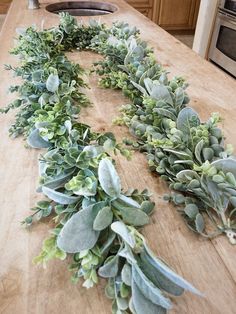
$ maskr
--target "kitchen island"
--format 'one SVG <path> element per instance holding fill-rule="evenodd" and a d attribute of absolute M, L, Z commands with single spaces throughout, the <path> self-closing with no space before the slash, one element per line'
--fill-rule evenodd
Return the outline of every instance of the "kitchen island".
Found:
<path fill-rule="evenodd" d="M 105 281 L 101 280 L 98 286 L 88 291 L 81 287 L 80 283 L 74 286 L 70 283 L 67 262 L 59 262 L 49 263 L 47 268 L 37 267 L 32 264 L 32 258 L 39 253 L 42 242 L 49 230 L 48 223 L 39 223 L 27 231 L 19 224 L 29 212 L 29 208 L 33 207 L 40 196 L 36 192 L 38 174 L 37 159 L 40 154 L 38 150 L 24 148 L 23 139 L 12 139 L 8 137 L 8 129 L 14 118 L 14 112 L 8 115 L 1 116 L 1 194 L 0 245 L 2 254 L 0 268 L 0 313 L 75 313 L 110 313 L 111 304 L 104 296 Z M 171 313 L 195 313 L 230 314 L 235 312 L 236 274 L 235 247 L 229 244 L 225 237 L 209 240 L 201 238 L 194 234 L 186 227 L 182 218 L 173 206 L 167 204 L 162 197 L 168 190 L 163 181 L 149 173 L 144 155 L 136 152 L 131 163 L 121 157 L 117 157 L 118 172 L 121 176 L 124 187 L 146 188 L 153 193 L 153 199 L 156 203 L 156 211 L 152 217 L 150 225 L 146 226 L 144 232 L 154 252 L 166 260 L 168 264 L 205 294 L 205 299 L 187 293 L 182 297 L 173 299 L 174 307 Z M 203 120 L 207 119 L 211 112 L 219 112 L 223 119 L 223 130 L 228 142 L 236 146 L 234 126 L 236 122 L 235 110 L 236 104 L 236 81 L 201 58 L 174 38 L 122 1 L 112 1 L 119 8 L 115 13 L 101 17 L 101 21 L 109 24 L 117 20 L 125 21 L 140 29 L 142 38 L 153 47 L 157 60 L 167 68 L 171 76 L 183 75 L 189 83 L 188 93 L 191 99 L 190 105 L 198 112 Z M 42 1 L 41 9 L 32 11 L 27 9 L 27 0 L 15 0 L 12 4 L 0 36 L 1 41 L 0 56 L 1 80 L 0 84 L 1 106 L 7 105 L 15 96 L 7 93 L 8 86 L 16 82 L 11 73 L 3 70 L 4 64 L 17 64 L 17 59 L 7 52 L 14 46 L 15 28 L 24 27 L 34 24 L 38 27 L 50 27 L 58 24 L 58 16 L 45 11 L 45 6 L 54 1 Z M 122 92 L 99 89 L 95 75 L 88 78 L 91 89 L 86 92 L 94 106 L 82 110 L 81 121 L 90 124 L 94 130 L 114 132 L 118 140 L 129 134 L 125 127 L 113 126 L 111 120 L 117 116 L 119 107 L 128 102 L 120 93 Z M 69 56 L 86 68 L 101 57 L 91 52 L 75 52 Z"/>

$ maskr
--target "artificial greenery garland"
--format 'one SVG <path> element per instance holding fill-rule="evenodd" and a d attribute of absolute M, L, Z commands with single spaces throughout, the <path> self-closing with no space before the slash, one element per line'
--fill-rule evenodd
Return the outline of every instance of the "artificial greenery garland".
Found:
<path fill-rule="evenodd" d="M 13 136 L 24 134 L 27 138 L 28 145 L 37 148 L 48 148 L 47 153 L 41 156 L 39 161 L 40 179 L 38 191 L 43 193 L 49 199 L 37 203 L 33 214 L 23 221 L 29 226 L 33 220 L 38 220 L 51 215 L 55 223 L 52 236 L 45 240 L 40 254 L 33 260 L 37 263 L 44 263 L 53 258 L 65 259 L 68 253 L 73 255 L 73 261 L 69 268 L 73 273 L 72 279 L 75 283 L 80 277 L 84 277 L 84 286 L 88 288 L 98 282 L 97 274 L 108 279 L 106 295 L 113 300 L 112 313 L 164 313 L 172 306 L 166 294 L 181 295 L 185 289 L 198 294 L 197 290 L 167 267 L 165 263 L 154 257 L 138 228 L 148 223 L 154 204 L 151 202 L 147 191 L 139 192 L 133 189 L 123 191 L 110 154 L 119 151 L 129 159 L 129 151 L 116 142 L 114 135 L 110 133 L 101 134 L 93 132 L 90 127 L 77 121 L 81 106 L 88 104 L 88 99 L 78 90 L 85 85 L 81 77 L 82 69 L 68 60 L 64 53 L 70 49 L 91 49 L 105 56 L 104 60 L 95 64 L 97 73 L 103 76 L 100 84 L 105 87 L 120 88 L 132 100 L 132 104 L 122 107 L 122 116 L 117 122 L 128 125 L 132 134 L 138 138 L 136 142 L 128 140 L 125 142 L 147 153 L 150 167 L 171 183 L 170 187 L 183 192 L 185 196 L 172 194 L 171 199 L 177 204 L 185 203 L 184 214 L 191 228 L 203 234 L 204 226 L 203 213 L 207 213 L 220 231 L 226 233 L 234 243 L 235 217 L 234 219 L 235 188 L 236 184 L 235 159 L 231 157 L 231 149 L 224 149 L 221 130 L 216 126 L 220 119 L 215 114 L 205 123 L 201 123 L 197 113 L 190 108 L 185 108 L 189 100 L 185 90 L 186 84 L 182 78 L 175 78 L 169 82 L 165 70 L 154 60 L 151 50 L 139 39 L 137 29 L 122 23 L 115 23 L 111 29 L 92 21 L 89 26 L 78 25 L 75 19 L 68 15 L 62 13 L 60 26 L 48 30 L 38 31 L 32 27 L 21 31 L 17 47 L 11 52 L 21 57 L 21 66 L 16 68 L 7 67 L 23 78 L 23 84 L 9 88 L 12 92 L 17 91 L 20 97 L 2 111 L 6 112 L 11 108 L 20 107 L 15 122 L 9 131 Z M 213 208 L 222 221 L 217 221 L 211 210 Z"/>
<path fill-rule="evenodd" d="M 185 90 L 187 85 L 182 77 L 175 77 L 171 80 L 168 79 L 166 70 L 156 62 L 152 53 L 145 42 L 141 41 L 134 29 L 132 35 L 124 36 L 127 25 L 119 25 L 119 32 L 115 24 L 108 34 L 101 32 L 93 39 L 91 46 L 104 55 L 105 59 L 95 64 L 96 72 L 102 77 L 100 83 L 101 87 L 120 89 L 132 102 L 121 107 L 121 116 L 114 120 L 115 123 L 128 126 L 131 133 L 137 140 L 126 139 L 125 143 L 138 149 L 146 154 L 151 171 L 157 172 L 168 183 L 170 188 L 183 194 L 172 193 L 164 198 L 175 203 L 185 219 L 189 228 L 205 237 L 212 237 L 224 233 L 232 244 L 236 244 L 236 161 L 232 145 L 225 145 L 222 132 L 218 125 L 220 118 L 217 113 L 212 114 L 207 122 L 201 122 L 197 113 L 191 108 L 186 106 L 190 100 Z M 215 230 L 206 231 L 205 220 L 208 216 Z"/>

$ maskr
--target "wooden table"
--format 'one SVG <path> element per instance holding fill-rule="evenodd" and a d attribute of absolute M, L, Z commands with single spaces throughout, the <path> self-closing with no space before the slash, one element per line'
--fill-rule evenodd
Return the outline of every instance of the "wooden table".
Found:
<path fill-rule="evenodd" d="M 22 227 L 19 222 L 29 214 L 29 210 L 41 196 L 35 192 L 38 176 L 37 159 L 40 151 L 24 148 L 23 139 L 9 139 L 7 130 L 14 119 L 14 112 L 0 117 L 1 124 L 0 159 L 1 196 L 0 241 L 1 254 L 0 263 L 0 313 L 35 314 L 61 313 L 66 314 L 89 314 L 93 313 L 102 314 L 110 313 L 110 303 L 104 296 L 104 281 L 96 288 L 87 291 L 79 285 L 71 285 L 66 267 L 67 262 L 50 262 L 45 270 L 32 265 L 32 258 L 39 253 L 42 241 L 48 234 L 49 226 L 45 223 L 38 223 L 29 232 Z M 131 163 L 121 157 L 117 158 L 118 169 L 125 187 L 148 188 L 153 194 L 157 209 L 152 218 L 151 224 L 145 228 L 144 232 L 153 250 L 162 257 L 176 270 L 205 294 L 205 298 L 200 298 L 187 293 L 182 297 L 173 300 L 174 308 L 170 313 L 189 314 L 236 314 L 236 261 L 235 257 L 236 249 L 223 236 L 211 241 L 200 238 L 187 228 L 175 208 L 166 204 L 162 198 L 167 189 L 164 183 L 148 171 L 144 155 L 136 152 Z M 236 87 L 235 80 L 201 58 L 177 40 L 122 1 L 111 0 L 119 6 L 119 11 L 114 14 L 102 17 L 101 20 L 108 23 L 119 19 L 139 27 L 143 38 L 154 48 L 156 58 L 170 71 L 171 75 L 183 75 L 190 84 L 188 91 L 191 98 L 191 104 L 200 114 L 206 120 L 211 112 L 219 112 L 224 119 L 223 128 L 228 141 L 236 145 Z M 45 28 L 58 23 L 58 16 L 48 13 L 44 9 L 45 4 L 53 1 L 44 1 L 40 10 L 28 11 L 26 0 L 15 0 L 12 4 L 0 36 L 0 71 L 1 75 L 0 86 L 1 106 L 7 105 L 15 96 L 6 93 L 9 85 L 15 82 L 10 73 L 3 70 L 3 65 L 7 63 L 16 64 L 17 59 L 9 55 L 8 50 L 12 47 L 16 27 L 29 26 L 34 23 L 40 27 L 43 19 Z M 89 84 L 93 87 L 88 93 L 94 107 L 83 110 L 81 119 L 99 130 L 112 130 L 119 139 L 128 134 L 126 127 L 112 126 L 111 120 L 117 115 L 119 106 L 127 102 L 119 91 L 102 90 L 97 87 L 97 77 L 90 77 Z M 99 57 L 92 53 L 82 52 L 73 54 L 72 58 L 86 68 Z"/>

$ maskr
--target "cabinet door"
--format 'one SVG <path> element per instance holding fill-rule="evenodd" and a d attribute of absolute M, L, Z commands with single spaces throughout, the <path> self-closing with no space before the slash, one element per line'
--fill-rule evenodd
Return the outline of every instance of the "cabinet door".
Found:
<path fill-rule="evenodd" d="M 0 14 L 6 14 L 11 2 L 11 0 L 0 0 Z"/>
<path fill-rule="evenodd" d="M 159 9 L 155 19 L 155 22 L 165 29 L 168 30 L 179 30 L 181 29 L 186 30 L 190 30 L 195 28 L 198 13 L 200 2 L 200 0 L 158 0 L 159 4 Z"/>

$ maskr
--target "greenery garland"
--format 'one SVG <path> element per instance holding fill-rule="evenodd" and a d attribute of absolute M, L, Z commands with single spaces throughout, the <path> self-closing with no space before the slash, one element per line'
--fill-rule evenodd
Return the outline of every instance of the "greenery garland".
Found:
<path fill-rule="evenodd" d="M 114 120 L 116 124 L 128 126 L 131 134 L 137 139 L 125 139 L 125 143 L 146 154 L 150 170 L 159 174 L 169 185 L 171 189 L 182 193 L 174 193 L 165 196 L 166 200 L 173 202 L 184 217 L 190 229 L 206 237 L 212 237 L 224 233 L 232 244 L 236 244 L 236 161 L 232 145 L 225 145 L 222 132 L 218 125 L 220 118 L 217 113 L 212 114 L 208 121 L 202 123 L 197 113 L 191 108 L 186 106 L 190 100 L 186 92 L 187 84 L 182 77 L 175 77 L 169 81 L 166 70 L 155 61 L 151 50 L 147 46 L 136 34 L 134 29 L 131 36 L 124 36 L 128 26 L 115 24 L 109 33 L 100 32 L 92 41 L 91 45 L 97 51 L 105 56 L 104 60 L 95 63 L 95 70 L 101 76 L 100 85 L 106 88 L 121 89 L 126 97 L 130 99 L 131 103 L 123 106 L 121 110 L 121 116 Z M 213 228 L 207 231 L 205 221 L 208 216 Z"/>
<path fill-rule="evenodd" d="M 110 154 L 119 152 L 130 159 L 130 152 L 122 145 L 118 143 L 112 133 L 101 134 L 92 131 L 89 126 L 77 121 L 81 107 L 87 105 L 89 101 L 79 88 L 86 86 L 81 77 L 83 69 L 66 58 L 65 52 L 71 49 L 89 49 L 104 55 L 105 59 L 95 64 L 95 70 L 102 78 L 100 82 L 102 86 L 122 89 L 125 95 L 131 99 L 132 103 L 121 108 L 121 116 L 115 122 L 127 125 L 137 141 L 126 139 L 126 143 L 146 153 L 151 170 L 157 171 L 169 183 L 171 188 L 184 194 L 172 194 L 168 199 L 178 205 L 185 204 L 183 214 L 191 228 L 201 234 L 210 236 L 204 233 L 204 215 L 207 214 L 220 232 L 225 232 L 231 242 L 235 244 L 236 162 L 232 154 L 232 147 L 224 147 L 222 131 L 216 126 L 220 118 L 215 114 L 205 123 L 201 122 L 196 112 L 185 105 L 190 101 L 185 91 L 187 85 L 181 77 L 168 80 L 166 72 L 155 60 L 150 49 L 139 39 L 137 28 L 130 28 L 126 23 L 116 23 L 110 28 L 91 20 L 89 27 L 77 23 L 76 19 L 66 14 L 62 14 L 59 27 L 38 31 L 33 27 L 20 31 L 17 47 L 11 52 L 20 57 L 21 63 L 19 67 L 6 66 L 23 79 L 23 84 L 9 87 L 11 92 L 18 92 L 19 97 L 2 111 L 6 112 L 12 108 L 19 108 L 15 122 L 10 129 L 10 134 L 16 136 L 23 134 L 27 139 L 28 146 L 36 148 L 47 148 L 47 152 L 39 158 L 40 179 L 38 191 L 47 196 L 47 200 L 39 201 L 34 209 L 34 213 L 25 219 L 23 223 L 29 225 L 34 221 L 52 215 L 56 227 L 51 231 L 52 235 L 44 241 L 41 253 L 34 259 L 35 263 L 44 263 L 53 258 L 65 259 L 68 255 L 72 255 L 72 262 L 68 269 L 73 272 L 72 279 L 76 283 L 81 276 L 85 279 L 83 286 L 89 288 L 98 282 L 98 275 L 107 278 L 106 295 L 113 300 L 112 313 L 165 313 L 172 306 L 167 294 L 180 295 L 186 290 L 200 294 L 195 288 L 176 274 L 163 262 L 154 256 L 140 232 L 140 227 L 148 223 L 154 206 L 147 191 L 140 192 L 134 189 L 122 190 L 119 177 Z"/>

